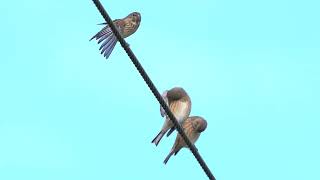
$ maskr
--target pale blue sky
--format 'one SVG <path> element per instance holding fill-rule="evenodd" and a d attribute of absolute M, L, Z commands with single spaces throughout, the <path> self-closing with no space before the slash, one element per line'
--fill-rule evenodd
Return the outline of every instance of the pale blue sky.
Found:
<path fill-rule="evenodd" d="M 112 18 L 121 18 L 133 11 L 139 11 L 142 16 L 141 28 L 127 41 L 160 91 L 177 86 L 183 86 L 192 98 L 193 106 L 191 114 L 203 116 L 208 122 L 208 127 L 196 144 L 201 154 L 218 180 L 250 180 L 319 179 L 320 155 L 319 133 L 320 123 L 320 24 L 320 2 L 315 0 L 267 0 L 263 1 L 241 0 L 157 1 L 102 0 L 102 2 Z M 108 62 L 99 53 L 97 43 L 88 41 L 102 26 L 96 26 L 104 20 L 91 1 L 52 1 L 20 0 L 20 1 L 0 1 L 0 48 L 0 180 L 58 180 L 117 179 L 206 179 L 205 174 L 187 149 L 182 150 L 177 156 L 172 157 L 166 166 L 162 162 L 172 146 L 175 137 L 164 138 L 157 148 L 150 142 L 158 132 L 163 122 L 159 112 L 159 105 L 118 43 Z"/>

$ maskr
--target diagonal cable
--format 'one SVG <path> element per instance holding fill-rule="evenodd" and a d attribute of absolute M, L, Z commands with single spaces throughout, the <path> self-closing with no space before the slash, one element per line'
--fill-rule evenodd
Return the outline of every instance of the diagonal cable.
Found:
<path fill-rule="evenodd" d="M 193 143 L 191 143 L 171 111 L 165 102 L 157 89 L 151 80 L 138 60 L 124 39 L 120 34 L 113 23 L 112 19 L 110 17 L 105 10 L 99 0 L 93 0 L 93 4 L 94 3 L 101 14 L 110 27 L 116 37 L 136 68 L 146 83 L 151 91 L 167 114 L 177 130 L 184 140 L 192 153 L 210 180 L 215 180 L 215 178 L 199 153 L 197 149 Z"/>

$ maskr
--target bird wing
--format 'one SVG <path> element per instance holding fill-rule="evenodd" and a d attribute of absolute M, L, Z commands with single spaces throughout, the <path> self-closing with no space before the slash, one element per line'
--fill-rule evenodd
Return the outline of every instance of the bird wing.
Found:
<path fill-rule="evenodd" d="M 169 101 L 168 103 L 167 92 L 168 91 L 164 91 L 162 95 L 162 97 L 167 105 L 168 105 Z M 164 109 L 160 106 L 160 112 L 162 117 L 165 117 L 166 115 L 166 113 Z"/>
<path fill-rule="evenodd" d="M 101 49 L 101 54 L 108 59 L 108 58 L 113 50 L 117 42 L 117 38 L 116 37 L 113 33 L 109 25 L 106 25 L 105 27 L 90 39 L 90 40 L 94 39 L 98 40 L 98 44 L 102 43 L 99 49 L 100 51 Z M 113 21 L 116 27 L 121 33 L 121 20 L 117 19 Z"/>
<path fill-rule="evenodd" d="M 112 34 L 112 31 L 110 27 L 108 26 L 110 25 L 106 25 L 105 27 L 91 38 L 90 41 L 93 39 L 96 39 L 97 40 L 103 37 L 106 37 L 106 35 Z M 100 40 L 99 43 L 101 42 Z"/>

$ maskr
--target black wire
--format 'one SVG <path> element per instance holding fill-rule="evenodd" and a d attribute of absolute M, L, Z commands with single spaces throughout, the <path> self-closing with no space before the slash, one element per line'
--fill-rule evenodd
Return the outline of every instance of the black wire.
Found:
<path fill-rule="evenodd" d="M 197 150 L 193 143 L 191 143 L 171 111 L 165 102 L 157 89 L 149 77 L 136 57 L 130 48 L 116 28 L 112 20 L 103 7 L 99 0 L 93 0 L 94 3 L 101 14 L 108 24 L 127 54 L 135 66 L 154 95 L 173 123 L 175 127 L 182 137 L 199 163 L 206 174 L 210 180 L 215 180 L 215 178 Z"/>

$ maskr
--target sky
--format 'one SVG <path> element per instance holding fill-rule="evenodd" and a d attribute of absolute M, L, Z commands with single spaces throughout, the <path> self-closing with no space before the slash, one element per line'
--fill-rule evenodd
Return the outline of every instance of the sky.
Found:
<path fill-rule="evenodd" d="M 320 94 L 320 24 L 320 2 L 315 0 L 245 0 L 151 1 L 101 0 L 102 4 L 113 19 L 124 17 L 135 10 L 141 13 L 142 21 L 137 32 L 126 40 L 160 92 L 176 86 L 183 87 L 191 97 L 192 103 L 191 115 L 203 116 L 209 124 L 195 145 L 217 180 L 319 179 L 320 155 Z M 172 147 L 176 133 L 162 140 L 157 148 L 150 142 L 161 128 L 163 121 L 159 111 L 159 105 L 118 42 L 108 61 L 100 55 L 96 41 L 88 41 L 101 27 L 98 23 L 105 22 L 91 0 L 77 1 L 19 0 L 19 1 L 0 1 L 0 49 L 0 180 L 57 180 L 116 179 L 208 179 L 189 150 L 184 149 L 170 159 L 166 166 L 162 162 Z"/>

